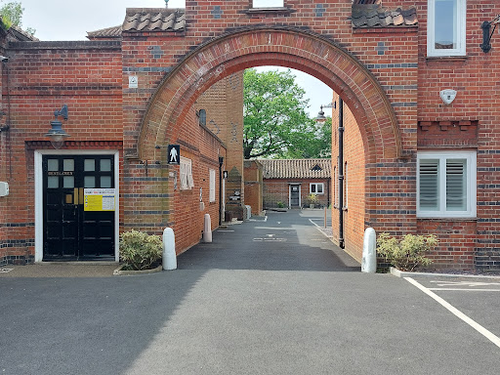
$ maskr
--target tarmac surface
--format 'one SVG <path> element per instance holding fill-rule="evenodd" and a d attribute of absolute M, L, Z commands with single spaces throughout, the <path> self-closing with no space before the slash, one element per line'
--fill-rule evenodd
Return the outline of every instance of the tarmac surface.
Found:
<path fill-rule="evenodd" d="M 322 210 L 298 210 L 289 212 L 269 212 L 267 218 L 219 229 L 213 235 L 213 243 L 197 245 L 178 258 L 179 270 L 138 276 L 111 276 L 116 265 L 50 265 L 17 267 L 8 273 L 0 275 L 0 374 L 276 374 L 498 374 L 500 347 L 493 342 L 500 334 L 500 280 L 491 278 L 443 278 L 439 275 L 411 277 L 420 285 L 445 299 L 493 335 L 488 337 L 462 320 L 406 279 L 387 274 L 362 274 L 357 262 L 335 246 L 321 231 Z"/>

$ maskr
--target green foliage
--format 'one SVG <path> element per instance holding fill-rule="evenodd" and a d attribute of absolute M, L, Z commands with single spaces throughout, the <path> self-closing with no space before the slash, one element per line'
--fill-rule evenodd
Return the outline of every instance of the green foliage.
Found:
<path fill-rule="evenodd" d="M 295 83 L 295 77 L 290 70 L 284 72 L 270 71 L 259 73 L 254 69 L 246 69 L 244 76 L 244 142 L 243 146 L 245 159 L 255 158 L 263 156 L 277 158 L 306 158 L 329 157 L 331 153 L 331 119 L 328 125 L 320 125 L 308 117 L 306 110 L 308 106 L 308 99 L 304 99 L 305 91 Z M 329 131 L 329 135 L 324 132 L 325 127 Z"/>
<path fill-rule="evenodd" d="M 317 195 L 315 194 L 309 194 L 306 200 L 306 204 L 309 205 L 315 205 L 319 203 L 319 199 Z"/>
<path fill-rule="evenodd" d="M 435 235 L 431 235 L 427 236 L 407 234 L 400 241 L 386 233 L 381 233 L 377 239 L 377 252 L 381 255 L 392 265 L 402 271 L 411 271 L 420 266 L 426 266 L 431 265 L 432 261 L 424 255 L 438 245 L 438 241 Z"/>
<path fill-rule="evenodd" d="M 8 2 L 0 8 L 0 13 L 2 17 L 2 22 L 7 29 L 11 27 L 12 25 L 16 26 L 20 26 L 24 9 L 20 2 Z"/>
<path fill-rule="evenodd" d="M 141 270 L 153 268 L 161 259 L 163 250 L 162 241 L 159 235 L 149 235 L 143 232 L 132 230 L 121 234 L 120 239 L 120 259 L 124 264 L 124 269 L 133 270 Z"/>
<path fill-rule="evenodd" d="M 277 203 L 277 207 L 280 208 L 284 208 L 285 206 L 285 205 L 282 201 L 278 201 Z"/>
<path fill-rule="evenodd" d="M 21 2 L 8 2 L 1 6 L 0 9 L 1 21 L 4 27 L 8 29 L 12 26 L 22 27 L 22 20 L 23 14 L 25 9 L 22 6 Z M 34 35 L 36 30 L 32 28 L 28 27 L 25 31 L 30 35 Z M 5 2 L 2 0 L 1 3 Z"/>

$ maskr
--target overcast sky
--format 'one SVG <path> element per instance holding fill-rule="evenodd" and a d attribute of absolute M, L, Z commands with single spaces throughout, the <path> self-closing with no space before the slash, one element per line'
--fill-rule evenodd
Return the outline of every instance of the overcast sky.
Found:
<path fill-rule="evenodd" d="M 91 31 L 123 24 L 126 8 L 160 8 L 165 6 L 165 0 L 90 0 L 82 1 L 60 0 L 16 0 L 21 2 L 24 9 L 23 28 L 30 27 L 36 30 L 35 36 L 43 41 L 86 40 L 87 31 Z M 332 96 L 332 90 L 314 77 L 298 71 L 293 71 L 297 78 L 297 83 L 306 90 L 307 96 L 310 100 L 310 108 L 308 109 L 310 116 L 316 116 L 320 105 L 330 103 Z M 184 8 L 185 0 L 169 0 L 169 8 Z M 266 3 L 273 1 L 281 2 L 279 0 L 265 0 Z M 324 111 L 331 116 L 331 111 Z M 2 4 L 9 1 L 2 0 Z"/>

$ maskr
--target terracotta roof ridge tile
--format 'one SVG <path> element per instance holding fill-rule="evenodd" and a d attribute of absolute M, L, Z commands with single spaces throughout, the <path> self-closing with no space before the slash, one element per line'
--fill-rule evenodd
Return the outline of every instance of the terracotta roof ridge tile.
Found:
<path fill-rule="evenodd" d="M 352 16 L 351 20 L 354 28 L 395 27 L 393 26 L 400 27 L 405 26 L 410 27 L 418 25 L 417 12 L 415 6 L 404 10 L 400 7 L 394 10 L 388 10 L 379 5 L 376 6 L 363 4 L 354 4 L 352 8 Z"/>

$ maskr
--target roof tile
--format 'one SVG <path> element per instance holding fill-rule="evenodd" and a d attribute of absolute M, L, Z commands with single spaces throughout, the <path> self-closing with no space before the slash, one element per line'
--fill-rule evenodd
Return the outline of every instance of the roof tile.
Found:
<path fill-rule="evenodd" d="M 331 178 L 331 159 L 272 159 L 274 160 L 266 159 L 261 159 L 257 160 L 263 165 L 263 179 L 310 179 L 319 178 L 323 179 L 327 178 Z"/>
<path fill-rule="evenodd" d="M 125 20 L 122 26 L 123 31 L 131 32 L 160 31 L 168 31 L 175 32 L 184 31 L 186 26 L 186 22 L 183 10 L 178 9 L 160 8 L 129 8 L 127 11 Z"/>
<path fill-rule="evenodd" d="M 381 7 L 380 4 L 354 4 L 352 7 L 352 16 L 351 20 L 354 28 L 372 28 L 395 27 L 416 27 L 418 24 L 416 9 L 412 8 L 404 10 L 400 8 L 392 11 L 387 10 Z"/>

